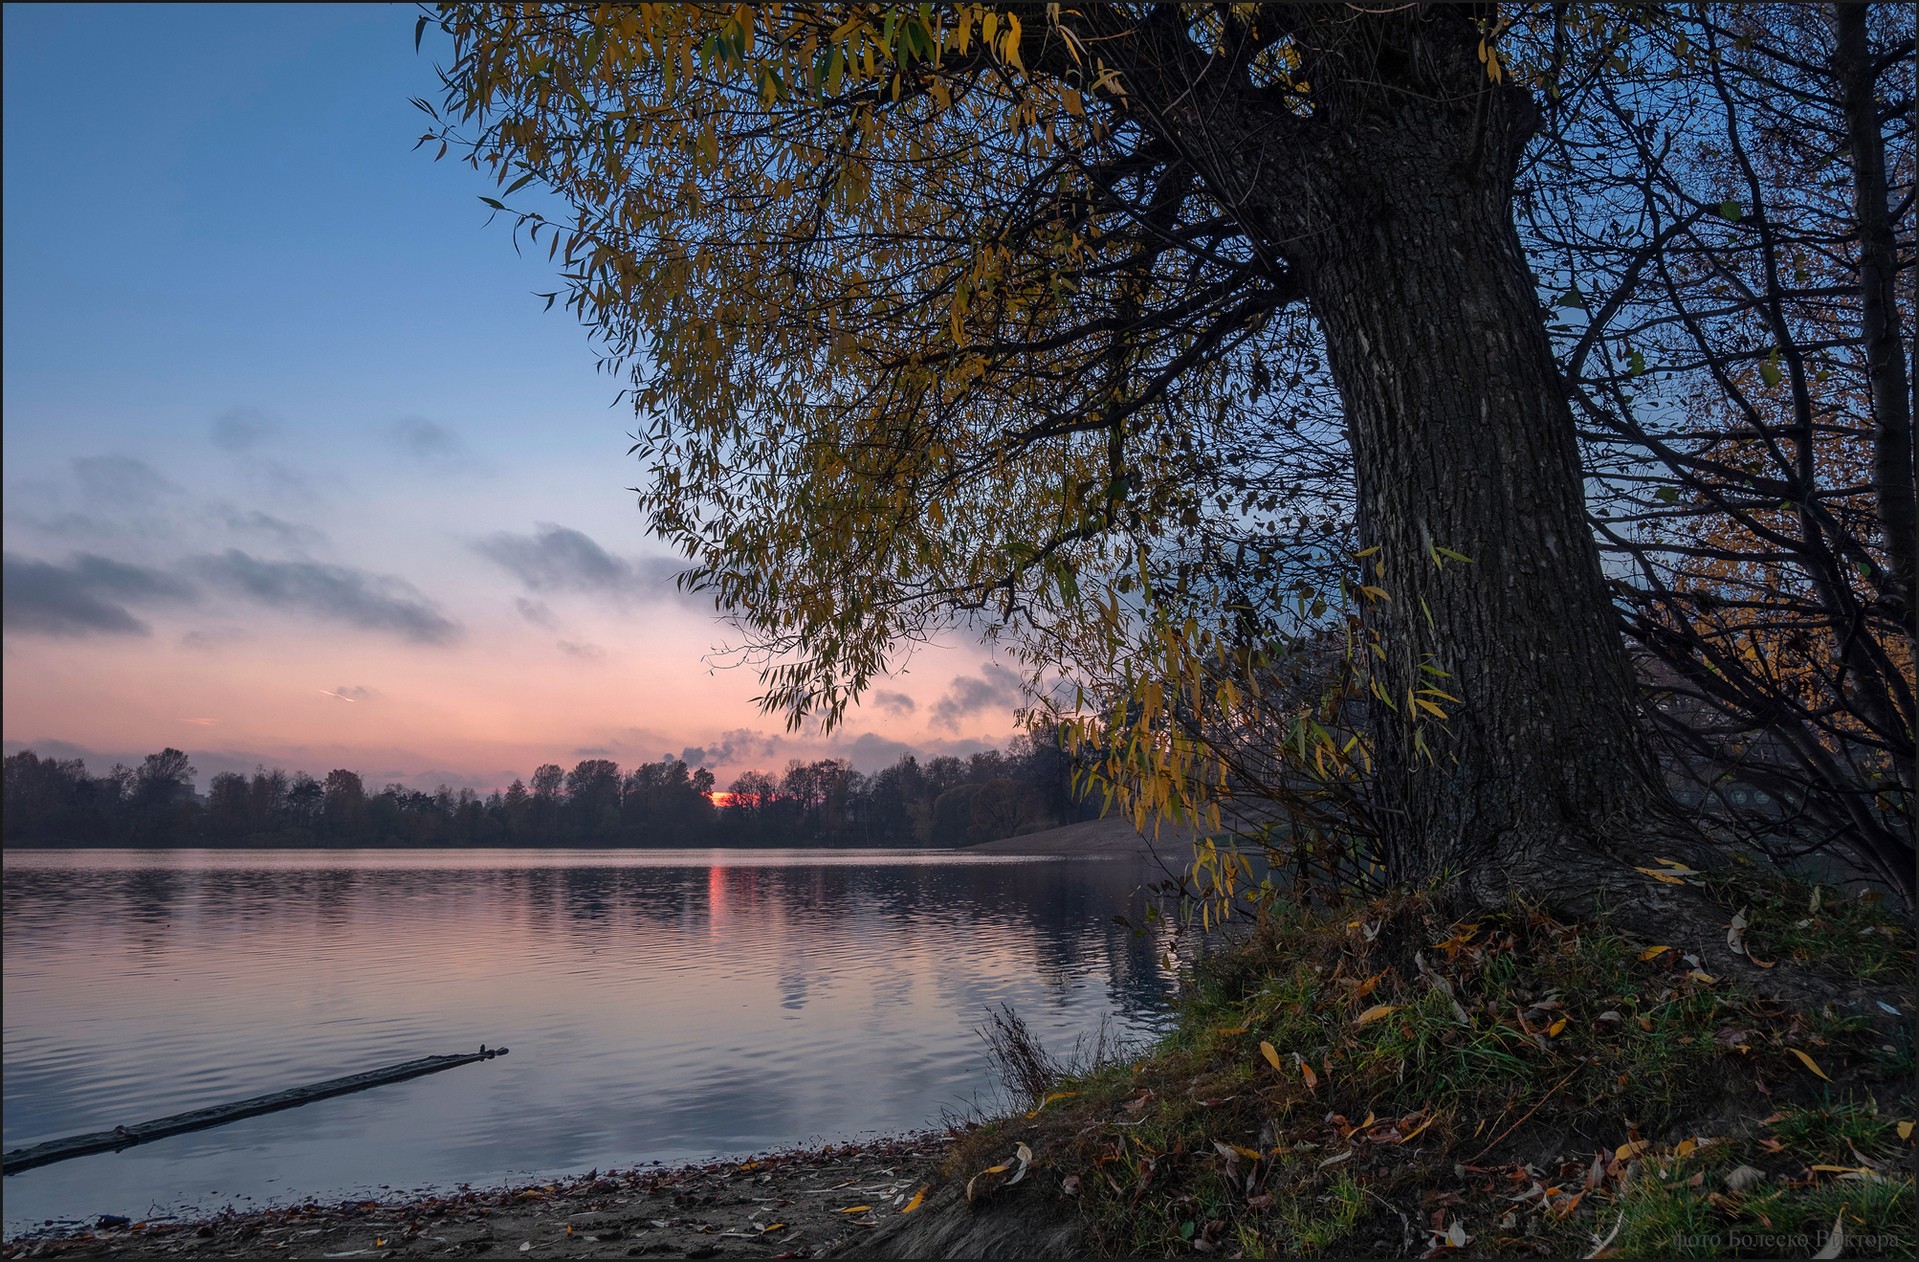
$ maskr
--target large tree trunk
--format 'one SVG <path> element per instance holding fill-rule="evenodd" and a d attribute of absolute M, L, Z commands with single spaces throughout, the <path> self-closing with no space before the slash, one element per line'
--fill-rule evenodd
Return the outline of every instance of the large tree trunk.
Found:
<path fill-rule="evenodd" d="M 1541 297 L 1511 221 L 1516 165 L 1539 116 L 1528 90 L 1491 81 L 1481 54 L 1485 11 L 1473 6 L 1417 5 L 1361 14 L 1341 4 L 1285 8 L 1311 89 L 1310 114 L 1234 75 L 1228 60 L 1193 53 L 1183 27 L 1164 6 L 1141 28 L 1153 51 L 1128 67 L 1129 101 L 1144 124 L 1198 171 L 1216 202 L 1238 218 L 1255 250 L 1309 298 L 1325 335 L 1354 450 L 1362 544 L 1376 546 L 1358 579 L 1385 592 L 1365 609 L 1384 651 L 1375 721 L 1376 804 L 1391 876 L 1398 882 L 1442 881 L 1480 905 L 1521 893 L 1578 913 L 1609 905 L 1633 918 L 1711 915 L 1687 888 L 1661 885 L 1632 870 L 1652 853 L 1686 859 L 1637 715 L 1637 691 L 1586 516 L 1574 420 L 1544 326 Z M 1449 715 L 1440 721 L 1416 705 L 1423 696 Z M 1420 691 L 1430 686 L 1461 699 L 1457 704 Z"/>
<path fill-rule="evenodd" d="M 1497 152 L 1474 159 L 1456 147 L 1462 139 L 1408 107 L 1396 132 L 1375 135 L 1365 158 L 1328 180 L 1330 195 L 1351 211 L 1329 222 L 1308 285 L 1345 406 L 1357 473 L 1362 546 L 1377 547 L 1360 578 L 1386 592 L 1365 610 L 1386 651 L 1379 670 L 1386 698 L 1375 703 L 1382 814 L 1391 864 L 1402 878 L 1456 875 L 1481 899 L 1500 897 L 1508 885 L 1549 887 L 1561 881 L 1572 852 L 1644 815 L 1656 779 L 1636 718 L 1634 683 L 1586 518 L 1574 422 L 1541 320 L 1539 293 L 1510 220 L 1510 168 Z M 1461 700 L 1428 697 L 1449 716 L 1439 723 L 1417 703 L 1429 686 Z"/>
<path fill-rule="evenodd" d="M 1375 704 L 1380 810 L 1390 868 L 1397 879 L 1451 879 L 1482 903 L 1514 890 L 1551 895 L 1592 891 L 1597 874 L 1630 871 L 1617 860 L 1641 845 L 1663 794 L 1636 714 L 1636 688 L 1586 517 L 1574 417 L 1545 332 L 1540 293 L 1511 221 L 1516 163 L 1538 116 L 1526 91 L 1494 85 L 1474 53 L 1475 29 L 1454 11 L 1414 15 L 1340 52 L 1358 84 L 1328 102 L 1339 116 L 1306 187 L 1317 230 L 1296 251 L 1345 406 L 1357 473 L 1362 547 L 1377 547 L 1359 578 L 1386 591 L 1365 610 L 1386 654 L 1377 671 L 1386 697 Z M 1417 705 L 1422 696 L 1448 713 L 1442 722 Z M 1420 690 L 1431 687 L 1461 699 L 1457 705 Z"/>

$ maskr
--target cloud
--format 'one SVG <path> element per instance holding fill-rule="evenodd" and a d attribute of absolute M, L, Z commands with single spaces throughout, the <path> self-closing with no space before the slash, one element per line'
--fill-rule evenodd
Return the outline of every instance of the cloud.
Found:
<path fill-rule="evenodd" d="M 684 566 L 672 558 L 625 559 L 611 554 L 583 532 L 542 521 L 530 536 L 499 532 L 472 545 L 481 554 L 515 575 L 527 589 L 537 592 L 579 591 L 622 598 L 647 598 L 673 594 L 672 579 Z M 538 621 L 524 603 L 519 610 L 532 621 Z"/>
<path fill-rule="evenodd" d="M 603 660 L 606 656 L 606 651 L 598 645 L 561 640 L 556 645 L 564 653 L 578 660 L 592 661 Z"/>
<path fill-rule="evenodd" d="M 477 465 L 463 438 L 454 430 L 437 422 L 420 417 L 405 417 L 386 427 L 385 433 L 388 441 L 404 455 L 420 463 L 445 469 L 470 467 Z"/>
<path fill-rule="evenodd" d="M 945 695 L 933 706 L 931 722 L 935 726 L 955 730 L 963 717 L 994 707 L 1016 708 L 1022 699 L 1021 680 L 1015 672 L 996 663 L 988 662 L 982 666 L 980 676 L 961 676 L 954 679 Z"/>
<path fill-rule="evenodd" d="M 190 630 L 182 634 L 179 643 L 182 648 L 204 652 L 219 651 L 234 643 L 249 641 L 255 638 L 253 633 L 242 628 L 227 627 L 223 628 L 207 628 Z"/>
<path fill-rule="evenodd" d="M 366 686 L 343 684 L 327 691 L 340 698 L 357 703 L 373 700 L 379 695 L 374 689 Z"/>
<path fill-rule="evenodd" d="M 279 435 L 284 427 L 279 420 L 261 409 L 248 407 L 235 407 L 214 418 L 210 425 L 210 437 L 216 446 L 231 452 L 247 452 Z"/>
<path fill-rule="evenodd" d="M 914 747 L 902 742 L 870 733 L 863 733 L 845 743 L 842 754 L 856 769 L 870 773 L 895 764 L 905 755 L 917 752 Z"/>
<path fill-rule="evenodd" d="M 545 602 L 530 600 L 524 597 L 515 597 L 515 607 L 522 617 L 532 624 L 548 629 L 558 629 L 558 620 Z"/>
<path fill-rule="evenodd" d="M 680 760 L 695 766 L 730 766 L 774 757 L 781 749 L 781 742 L 775 737 L 748 729 L 735 729 L 722 733 L 716 744 L 686 747 L 680 754 Z"/>
<path fill-rule="evenodd" d="M 902 693 L 882 690 L 874 692 L 869 700 L 871 704 L 888 713 L 901 716 L 912 714 L 917 710 L 917 703 L 909 696 Z"/>
<path fill-rule="evenodd" d="M 290 612 L 306 613 L 367 630 L 389 632 L 418 643 L 447 643 L 459 637 L 462 627 L 442 615 L 418 589 L 401 579 L 340 566 L 300 561 L 271 561 L 258 559 L 234 548 L 218 556 L 197 557 L 190 563 L 199 574 L 222 589 L 264 605 Z"/>
<path fill-rule="evenodd" d="M 171 575 L 87 553 L 77 554 L 64 566 L 8 553 L 4 555 L 3 597 L 4 625 L 11 630 L 68 638 L 98 634 L 148 636 L 152 630 L 125 607 L 125 603 L 175 603 L 191 599 L 192 588 Z"/>
<path fill-rule="evenodd" d="M 143 460 L 121 455 L 109 455 L 75 458 L 70 465 L 81 490 L 88 498 L 119 506 L 148 505 L 165 495 L 179 494 L 180 488 Z"/>
<path fill-rule="evenodd" d="M 537 523 L 535 535 L 525 536 L 500 532 L 474 545 L 482 554 L 513 573 L 531 591 L 584 590 L 588 591 L 617 590 L 632 584 L 635 569 L 627 562 L 611 555 L 584 533 L 550 523 Z"/>
<path fill-rule="evenodd" d="M 614 756 L 618 751 L 611 748 L 600 746 L 578 747 L 571 751 L 572 756 L 580 758 L 604 758 Z"/>
<path fill-rule="evenodd" d="M 230 508 L 223 510 L 223 522 L 233 533 L 260 536 L 289 547 L 306 547 L 325 542 L 324 533 L 312 527 L 302 525 L 256 510 L 243 511 Z"/>

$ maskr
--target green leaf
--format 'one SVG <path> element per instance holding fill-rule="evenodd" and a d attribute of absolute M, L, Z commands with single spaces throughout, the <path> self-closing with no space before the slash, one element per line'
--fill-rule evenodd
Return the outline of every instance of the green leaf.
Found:
<path fill-rule="evenodd" d="M 481 195 L 479 200 L 496 210 L 505 210 L 506 208 L 503 203 L 493 198 Z"/>
<path fill-rule="evenodd" d="M 1741 205 L 1735 201 L 1728 200 L 1721 203 L 1717 208 L 1718 215 L 1729 221 L 1737 221 L 1741 218 L 1743 213 Z"/>
<path fill-rule="evenodd" d="M 416 20 L 415 39 L 416 53 L 418 53 L 421 47 L 424 31 L 428 20 L 426 16 L 421 16 Z"/>
<path fill-rule="evenodd" d="M 1760 374 L 1762 379 L 1767 386 L 1777 386 L 1783 377 L 1779 364 L 1779 353 L 1776 347 L 1760 365 Z"/>
<path fill-rule="evenodd" d="M 1630 375 L 1635 376 L 1643 374 L 1646 370 L 1646 365 L 1642 352 L 1635 350 L 1629 354 L 1627 362 Z"/>
<path fill-rule="evenodd" d="M 1675 488 L 1668 486 L 1659 487 L 1654 493 L 1655 498 L 1668 505 L 1675 503 L 1678 498 L 1678 492 Z"/>

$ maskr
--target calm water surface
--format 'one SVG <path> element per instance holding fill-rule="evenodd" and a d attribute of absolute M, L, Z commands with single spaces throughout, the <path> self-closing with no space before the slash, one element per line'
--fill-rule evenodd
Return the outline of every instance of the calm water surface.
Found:
<path fill-rule="evenodd" d="M 418 1057 L 507 1045 L 509 1057 L 5 1178 L 5 1231 L 108 1212 L 135 1216 L 504 1180 L 657 1160 L 670 1162 L 922 1127 L 998 1098 L 975 1028 L 992 1006 L 1010 1002 L 1055 1050 L 1111 1021 L 1120 1033 L 1150 1032 L 1173 990 L 1161 940 L 1135 937 L 1111 918 L 1140 906 L 1139 886 L 1157 873 L 1127 860 L 1045 860 L 905 852 L 10 851 L 4 858 L 4 1147 L 99 1130 Z"/>

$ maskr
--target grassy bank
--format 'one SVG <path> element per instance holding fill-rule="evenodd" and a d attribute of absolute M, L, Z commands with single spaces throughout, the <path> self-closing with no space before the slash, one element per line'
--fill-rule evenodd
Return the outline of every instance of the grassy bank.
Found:
<path fill-rule="evenodd" d="M 946 1158 L 945 1176 L 970 1190 L 974 1216 L 995 1200 L 1058 1201 L 1059 1213 L 1081 1215 L 1083 1251 L 1095 1255 L 1290 1255 L 1815 1256 L 1840 1232 L 1840 1256 L 1910 1256 L 1915 1250 L 1911 927 L 1866 902 L 1777 881 L 1715 886 L 1729 918 L 1742 909 L 1750 955 L 1784 969 L 1816 970 L 1881 984 L 1908 1016 L 1846 1012 L 1844 1003 L 1789 1009 L 1706 972 L 1669 945 L 1631 940 L 1598 926 L 1564 924 L 1524 906 L 1458 923 L 1416 897 L 1269 918 L 1244 947 L 1201 967 L 1169 1038 L 1148 1053 L 1051 1082 L 1026 1114 L 973 1131 Z"/>

